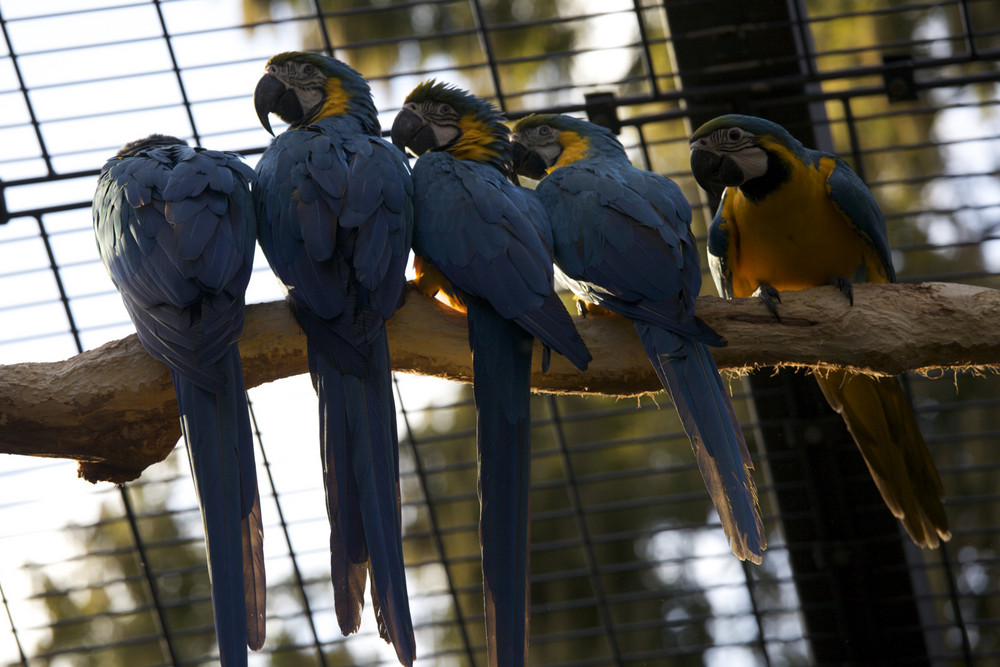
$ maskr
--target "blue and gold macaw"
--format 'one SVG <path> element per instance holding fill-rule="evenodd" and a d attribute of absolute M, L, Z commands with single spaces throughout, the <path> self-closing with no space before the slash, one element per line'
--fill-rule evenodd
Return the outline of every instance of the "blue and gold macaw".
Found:
<path fill-rule="evenodd" d="M 237 341 L 244 324 L 244 294 L 250 277 L 255 246 L 255 220 L 249 185 L 255 173 L 235 154 L 192 148 L 176 137 L 153 135 L 125 145 L 102 169 L 93 203 L 93 219 L 100 256 L 122 297 L 144 349 L 170 369 L 178 403 L 181 425 L 203 518 L 216 631 L 222 666 L 247 665 L 247 647 L 261 649 L 265 632 L 265 585 L 262 546 L 263 535 L 249 414 Z"/>
<path fill-rule="evenodd" d="M 738 422 L 708 346 L 725 344 L 719 335 L 695 316 L 695 300 L 702 283 L 696 245 L 690 228 L 691 208 L 678 187 L 669 178 L 633 167 L 622 145 L 606 128 L 565 115 L 544 114 L 525 117 L 514 126 L 514 138 L 519 174 L 541 180 L 536 191 L 549 215 L 559 276 L 579 298 L 631 319 L 660 380 L 673 401 L 696 454 L 697 461 L 735 555 L 759 564 L 766 542 L 752 474 L 752 462 Z"/>
<path fill-rule="evenodd" d="M 709 234 L 709 260 L 718 289 L 725 298 L 748 297 L 757 292 L 772 313 L 777 317 L 778 290 L 795 290 L 827 284 L 835 285 L 853 303 L 852 282 L 893 282 L 895 278 L 884 219 L 871 192 L 847 164 L 835 156 L 806 148 L 778 124 L 755 117 L 729 114 L 707 122 L 694 133 L 690 141 L 692 172 L 701 187 L 722 199 Z M 879 378 L 836 371 L 814 375 L 831 407 L 842 415 L 887 506 L 901 521 L 915 543 L 930 548 L 951 537 L 941 500 L 943 487 L 909 402 L 897 378 Z"/>
<path fill-rule="evenodd" d="M 578 367 L 585 370 L 591 357 L 562 302 L 554 292 L 552 258 L 544 237 L 544 214 L 531 192 L 513 184 L 508 130 L 498 110 L 488 102 L 442 82 L 427 81 L 411 91 L 392 127 L 392 141 L 419 156 L 413 169 L 415 222 L 413 249 L 421 263 L 428 263 L 446 279 L 445 290 L 466 309 L 473 365 L 479 459 L 480 533 L 483 567 L 488 660 L 490 665 L 524 665 L 527 654 L 529 605 L 530 477 L 530 373 L 534 338 L 565 356 Z M 543 370 L 547 365 L 547 348 L 542 357 Z"/>
<path fill-rule="evenodd" d="M 287 293 L 294 315 L 306 334 L 309 369 L 319 400 L 321 450 L 331 535 L 331 567 L 337 617 L 345 636 L 359 629 L 366 579 L 370 576 L 372 601 L 382 638 L 393 644 L 400 663 L 412 665 L 415 649 L 404 570 L 399 490 L 398 439 L 385 323 L 402 303 L 412 228 L 412 185 L 408 163 L 400 152 L 380 137 L 380 128 L 369 85 L 359 73 L 337 59 L 313 53 L 289 52 L 271 57 L 253 95 L 260 123 L 270 132 L 269 113 L 274 113 L 291 125 L 268 146 L 257 166 L 258 182 L 253 192 L 258 215 L 258 239 L 271 267 Z"/>

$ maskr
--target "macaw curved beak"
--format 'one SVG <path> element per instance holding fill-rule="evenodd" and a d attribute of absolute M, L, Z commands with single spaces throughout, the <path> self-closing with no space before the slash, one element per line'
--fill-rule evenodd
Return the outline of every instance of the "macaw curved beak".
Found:
<path fill-rule="evenodd" d="M 519 142 L 515 140 L 512 144 L 512 159 L 514 170 L 520 175 L 536 180 L 540 180 L 546 176 L 548 167 L 544 159 L 538 152 L 529 149 Z"/>
<path fill-rule="evenodd" d="M 293 124 L 304 116 L 304 111 L 294 90 L 290 89 L 278 79 L 272 75 L 266 74 L 259 80 L 254 93 L 254 105 L 259 120 L 264 128 L 273 136 L 273 132 L 269 122 L 269 114 L 274 113 L 289 124 Z"/>
<path fill-rule="evenodd" d="M 741 169 L 731 157 L 700 148 L 692 148 L 690 160 L 692 173 L 699 186 L 716 198 L 720 198 L 727 187 L 736 187 L 744 183 L 745 177 Z"/>
<path fill-rule="evenodd" d="M 435 134 L 432 127 L 426 123 L 420 115 L 408 109 L 404 108 L 399 112 L 394 120 L 390 133 L 393 144 L 405 152 L 406 148 L 418 156 L 426 152 L 439 148 Z"/>

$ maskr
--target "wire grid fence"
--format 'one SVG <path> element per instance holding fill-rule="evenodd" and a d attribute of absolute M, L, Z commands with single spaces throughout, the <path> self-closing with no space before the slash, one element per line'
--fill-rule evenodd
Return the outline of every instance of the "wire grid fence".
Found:
<path fill-rule="evenodd" d="M 772 105 L 806 104 L 821 112 L 785 124 L 816 125 L 865 177 L 885 210 L 898 274 L 904 281 L 943 280 L 998 286 L 1000 216 L 999 11 L 991 0 L 924 2 L 724 2 L 435 0 L 426 2 L 104 1 L 37 3 L 0 0 L 0 204 L 0 363 L 58 360 L 131 333 L 131 325 L 96 255 L 88 209 L 98 168 L 122 143 L 156 130 L 257 159 L 268 138 L 256 121 L 249 96 L 268 56 L 301 47 L 332 52 L 367 74 L 386 128 L 411 86 L 433 75 L 493 99 L 512 116 L 531 111 L 584 113 L 622 126 L 622 138 L 636 163 L 675 178 L 699 208 L 695 227 L 702 239 L 709 211 L 686 166 L 689 119 L 724 111 L 766 89 Z M 807 480 L 773 482 L 761 442 L 753 443 L 769 545 L 762 567 L 743 566 L 731 556 L 676 417 L 662 394 L 640 401 L 574 396 L 533 398 L 532 664 L 811 664 L 818 635 L 803 620 L 810 611 L 863 618 L 865 611 L 802 596 L 789 555 L 811 546 L 785 542 L 782 521 L 812 519 L 807 508 L 779 514 L 773 495 L 782 484 L 807 488 Z M 182 447 L 124 488 L 81 482 L 68 462 L 15 457 L 0 461 L 0 597 L 10 630 L 0 632 L 0 661 L 7 665 L 192 665 L 213 663 L 215 650 L 198 512 Z M 918 609 L 925 663 L 971 665 L 1000 660 L 997 549 L 1000 414 L 996 378 L 960 373 L 939 378 L 908 376 L 907 385 L 944 484 L 954 539 L 936 552 L 906 548 L 914 597 L 900 602 Z M 406 558 L 420 664 L 485 665 L 478 545 L 473 408 L 468 388 L 401 374 L 397 382 Z M 333 613 L 325 517 L 316 447 L 315 399 L 307 378 L 297 377 L 250 390 L 265 516 L 269 640 L 250 664 L 395 664 L 367 612 L 359 635 L 341 638 Z M 734 405 L 752 442 L 766 426 L 740 381 L 732 381 Z M 281 297 L 259 252 L 248 301 Z M 780 55 L 753 34 L 774 29 L 792 37 L 799 55 Z M 834 422 L 791 417 L 780 423 L 809 437 Z M 897 529 L 869 548 L 907 542 Z M 863 469 L 842 484 L 870 484 Z M 814 555 L 836 567 L 838 552 Z"/>

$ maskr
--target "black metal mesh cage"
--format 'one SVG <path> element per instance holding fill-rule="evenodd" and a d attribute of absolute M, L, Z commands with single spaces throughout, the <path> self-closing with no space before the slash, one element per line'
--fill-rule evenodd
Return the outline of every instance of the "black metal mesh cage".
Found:
<path fill-rule="evenodd" d="M 512 117 L 537 110 L 573 113 L 616 128 L 634 163 L 676 179 L 696 208 L 695 231 L 702 241 L 711 210 L 689 172 L 687 136 L 701 121 L 730 110 L 773 118 L 812 146 L 839 152 L 867 180 L 885 213 L 899 279 L 1000 285 L 1000 6 L 993 0 L 663 0 L 285 0 L 64 0 L 48 3 L 0 0 L 0 364 L 60 360 L 133 332 L 96 253 L 89 210 L 98 168 L 124 142 L 156 131 L 256 159 L 268 139 L 254 115 L 250 94 L 268 56 L 300 48 L 331 52 L 367 75 L 386 128 L 413 84 L 432 76 L 492 99 Z M 802 373 L 730 378 L 734 404 L 754 452 L 769 544 L 762 566 L 743 565 L 732 556 L 674 411 L 663 394 L 624 400 L 594 396 L 534 396 L 531 663 L 536 665 L 989 664 L 1000 662 L 1000 574 L 997 563 L 1000 498 L 1000 385 L 992 374 L 959 371 L 903 378 L 944 483 L 953 539 L 937 551 L 914 548 L 885 508 L 835 414 L 821 410 Z M 4 665 L 191 665 L 213 663 L 216 654 L 200 520 L 182 446 L 125 487 L 79 481 L 70 461 L 12 456 L 0 460 L 0 658 Z M 485 665 L 473 408 L 468 386 L 398 373 L 404 544 L 420 665 Z M 315 397 L 307 377 L 297 376 L 250 390 L 262 488 L 269 587 L 267 643 L 251 665 L 396 664 L 367 610 L 360 633 L 344 639 L 334 619 L 326 520 L 316 447 Z M 260 252 L 247 300 L 281 298 Z"/>

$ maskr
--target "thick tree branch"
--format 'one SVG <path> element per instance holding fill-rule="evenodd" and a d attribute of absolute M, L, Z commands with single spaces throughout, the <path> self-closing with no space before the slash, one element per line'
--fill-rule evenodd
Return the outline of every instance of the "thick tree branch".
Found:
<path fill-rule="evenodd" d="M 778 323 L 756 299 L 725 300 L 703 296 L 698 303 L 700 316 L 729 340 L 729 346 L 712 350 L 720 367 L 739 370 L 760 366 L 845 367 L 861 372 L 886 374 L 947 368 L 996 369 L 1000 364 L 1000 291 L 964 285 L 931 283 L 856 286 L 853 308 L 836 289 L 825 287 L 783 294 Z M 125 481 L 137 477 L 145 467 L 166 457 L 180 436 L 173 388 L 166 368 L 148 356 L 133 335 L 60 362 L 18 364 L 0 367 L 0 452 L 80 460 L 80 475 L 90 480 Z M 595 359 L 588 371 L 581 373 L 559 355 L 553 353 L 551 368 L 543 375 L 536 366 L 533 388 L 543 392 L 633 395 L 659 390 L 659 384 L 629 322 L 615 316 L 592 316 L 576 322 Z M 464 316 L 410 291 L 406 303 L 388 325 L 395 370 L 466 382 L 472 379 Z M 249 306 L 241 349 L 248 388 L 306 371 L 305 340 L 283 301 Z"/>

